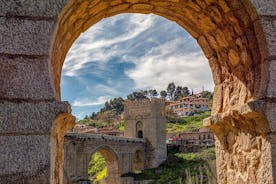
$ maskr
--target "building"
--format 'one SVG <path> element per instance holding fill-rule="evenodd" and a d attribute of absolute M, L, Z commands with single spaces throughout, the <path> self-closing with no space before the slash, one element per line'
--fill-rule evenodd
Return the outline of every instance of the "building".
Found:
<path fill-rule="evenodd" d="M 178 135 L 172 135 L 167 139 L 167 143 L 168 147 L 176 147 L 182 152 L 195 152 L 199 151 L 203 148 L 209 147 L 213 147 L 214 145 L 214 136 L 210 129 L 206 128 L 202 128 L 194 131 L 186 132 L 179 133 Z"/>
<path fill-rule="evenodd" d="M 209 100 L 206 98 L 201 97 L 201 94 L 196 94 L 198 95 L 194 95 L 186 97 L 185 97 L 177 101 L 171 101 L 167 103 L 168 105 L 167 104 L 168 109 L 179 116 L 187 116 L 195 114 L 195 113 L 204 112 L 209 110 Z"/>
<path fill-rule="evenodd" d="M 148 168 L 156 168 L 166 160 L 167 156 L 166 135 L 165 100 L 161 99 L 153 99 L 149 100 L 125 101 L 124 106 L 125 131 L 124 134 L 125 137 L 136 138 L 143 138 L 147 141 L 146 147 L 146 151 L 148 160 L 147 164 Z"/>

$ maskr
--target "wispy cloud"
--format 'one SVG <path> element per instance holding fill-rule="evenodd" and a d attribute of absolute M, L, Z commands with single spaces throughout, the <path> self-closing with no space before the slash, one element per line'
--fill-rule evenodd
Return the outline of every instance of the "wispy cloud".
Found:
<path fill-rule="evenodd" d="M 99 97 L 95 100 L 90 100 L 86 98 L 79 100 L 75 100 L 72 104 L 72 106 L 78 107 L 91 106 L 95 106 L 104 104 L 104 103 L 110 99 L 110 97 L 105 96 L 101 96 Z"/>
<path fill-rule="evenodd" d="M 63 75 L 72 76 L 76 76 L 80 73 L 78 71 L 84 67 L 88 63 L 92 62 L 96 62 L 100 65 L 108 61 L 113 57 L 124 55 L 126 50 L 119 47 L 120 44 L 134 39 L 144 32 L 150 28 L 155 21 L 156 17 L 152 15 L 146 16 L 141 16 L 137 14 L 126 18 L 122 17 L 118 19 L 112 18 L 104 24 L 99 23 L 94 26 L 82 35 L 71 48 L 66 58 L 65 63 L 63 67 Z M 110 37 L 104 34 L 109 29 L 106 27 L 120 21 L 128 21 L 128 23 L 122 34 L 114 35 Z"/>

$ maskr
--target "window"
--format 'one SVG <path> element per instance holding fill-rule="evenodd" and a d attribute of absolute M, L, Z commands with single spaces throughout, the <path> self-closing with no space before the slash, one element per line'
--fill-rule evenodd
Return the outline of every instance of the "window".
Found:
<path fill-rule="evenodd" d="M 139 130 L 137 134 L 138 139 L 139 138 L 143 138 L 143 131 L 141 130 Z"/>

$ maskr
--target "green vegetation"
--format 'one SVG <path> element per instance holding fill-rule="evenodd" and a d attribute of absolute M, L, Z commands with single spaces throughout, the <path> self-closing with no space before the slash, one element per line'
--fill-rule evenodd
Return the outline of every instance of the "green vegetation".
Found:
<path fill-rule="evenodd" d="M 105 178 L 107 174 L 107 170 L 106 163 L 104 157 L 100 154 L 102 153 L 97 152 L 93 154 L 89 163 L 89 164 L 88 172 L 90 180 L 94 182 L 95 183 L 97 183 L 101 180 Z"/>
<path fill-rule="evenodd" d="M 139 173 L 130 173 L 123 176 L 128 176 L 133 177 L 137 180 L 152 180 L 152 184 L 178 184 L 203 183 L 215 183 L 216 178 L 215 169 L 215 148 L 210 148 L 202 151 L 198 153 L 177 153 L 172 151 L 168 155 L 166 162 L 159 167 L 154 169 L 148 169 L 143 171 Z"/>
<path fill-rule="evenodd" d="M 124 130 L 124 121 L 121 121 L 119 125 L 119 129 L 118 127 L 119 131 L 123 132 Z"/>
<path fill-rule="evenodd" d="M 124 101 L 126 100 L 121 97 L 117 97 L 105 102 L 104 106 L 100 110 L 99 112 L 94 112 L 90 115 L 86 115 L 84 119 L 80 120 L 78 123 L 84 124 L 100 128 L 100 127 L 111 126 L 115 125 L 114 121 L 115 122 L 118 121 L 119 117 L 122 113 L 124 110 Z M 159 92 L 155 89 L 154 89 L 135 91 L 127 95 L 126 101 L 127 100 L 131 100 L 148 99 L 157 98 L 159 97 L 164 99 L 168 99 L 174 101 L 179 100 L 180 98 L 188 96 L 193 94 L 193 92 L 190 93 L 190 91 L 188 87 L 182 86 L 176 86 L 174 82 L 170 83 L 169 83 L 166 89 Z M 202 97 L 207 98 L 211 101 L 213 97 L 213 93 L 208 91 L 201 91 Z"/>
<path fill-rule="evenodd" d="M 179 119 L 169 121 L 166 125 L 167 133 L 179 133 L 185 131 L 192 131 L 200 128 L 203 127 L 203 123 L 202 120 L 210 116 L 211 111 L 207 111 L 207 112 L 202 113 L 197 116 L 192 116 L 177 118 Z"/>

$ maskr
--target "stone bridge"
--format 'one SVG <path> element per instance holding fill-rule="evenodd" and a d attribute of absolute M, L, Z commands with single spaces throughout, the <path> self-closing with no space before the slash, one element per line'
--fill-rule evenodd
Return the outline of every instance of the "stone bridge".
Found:
<path fill-rule="evenodd" d="M 105 159 L 107 166 L 107 176 L 103 182 L 108 184 L 110 183 L 117 184 L 124 183 L 120 177 L 123 174 L 131 172 L 137 170 L 143 170 L 145 165 L 146 160 L 145 156 L 146 146 L 144 139 L 136 138 L 131 138 L 110 136 L 94 134 L 88 134 L 84 133 L 80 134 L 76 133 L 69 133 L 65 136 L 64 151 L 65 149 L 64 160 L 64 184 L 79 184 L 89 182 L 88 173 L 88 168 L 91 157 L 96 151 L 100 152 Z"/>

